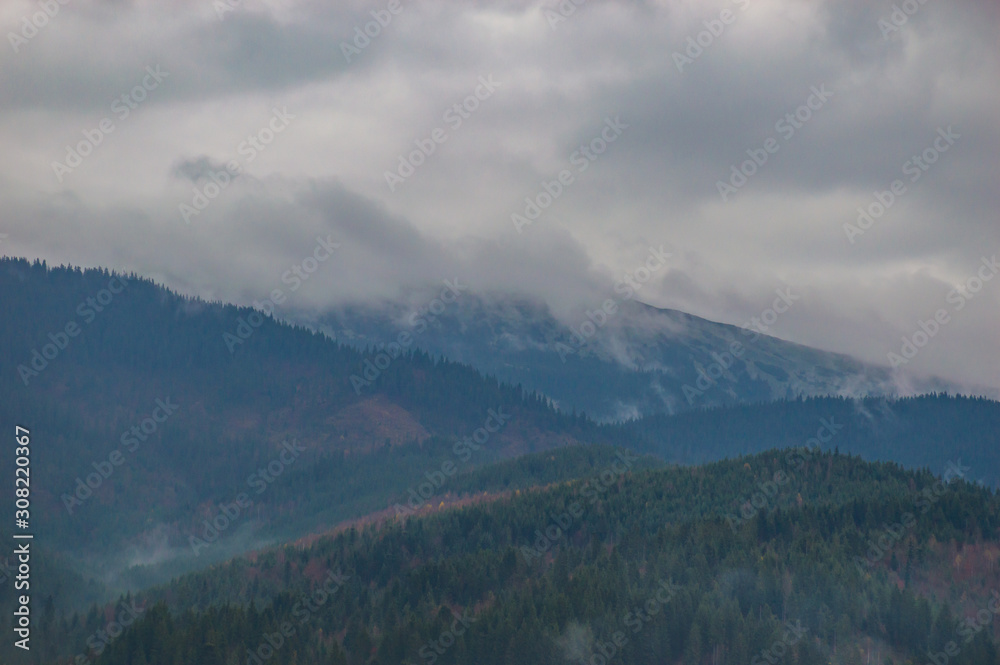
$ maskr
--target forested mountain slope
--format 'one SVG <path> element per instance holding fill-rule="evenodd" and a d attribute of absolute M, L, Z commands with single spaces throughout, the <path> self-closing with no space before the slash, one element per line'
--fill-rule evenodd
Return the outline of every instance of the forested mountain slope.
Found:
<path fill-rule="evenodd" d="M 551 397 L 564 411 L 583 410 L 602 422 L 716 406 L 823 395 L 891 397 L 903 393 L 950 390 L 948 382 L 917 377 L 879 365 L 785 341 L 770 334 L 778 314 L 769 307 L 762 320 L 749 321 L 743 326 L 726 325 L 683 312 L 654 307 L 628 297 L 605 301 L 605 307 L 581 308 L 573 324 L 556 317 L 545 303 L 509 294 L 462 292 L 454 302 L 427 312 L 428 297 L 412 293 L 409 299 L 421 305 L 404 302 L 366 303 L 342 306 L 314 319 L 339 340 L 362 348 L 395 340 L 400 333 L 412 334 L 415 345 L 511 383 L 518 383 Z M 779 311 L 787 311 L 799 297 L 787 290 L 773 302 Z"/>
<path fill-rule="evenodd" d="M 895 400 L 873 397 L 854 399 L 830 397 L 735 406 L 681 414 L 674 417 L 654 416 L 627 424 L 625 428 L 637 449 L 675 463 L 694 464 L 780 447 L 815 445 L 860 455 L 869 460 L 894 461 L 908 468 L 928 468 L 939 475 L 961 461 L 969 480 L 1000 487 L 1000 403 L 982 398 L 959 397 L 935 394 Z"/>
<path fill-rule="evenodd" d="M 596 442 L 606 435 L 589 421 L 555 412 L 541 398 L 481 376 L 472 369 L 410 351 L 391 357 L 340 346 L 322 335 L 279 322 L 248 309 L 184 298 L 142 278 L 0 259 L 0 299 L 6 311 L 0 322 L 0 422 L 29 428 L 36 443 L 32 499 L 39 541 L 49 548 L 88 555 L 113 570 L 129 565 L 195 557 L 197 565 L 297 527 L 299 533 L 386 506 L 391 495 L 416 481 L 411 472 L 444 455 L 472 466 L 494 458 L 582 442 Z M 196 555 L 190 538 L 204 535 L 203 524 L 227 510 L 237 514 L 219 541 Z"/>
<path fill-rule="evenodd" d="M 943 478 L 841 455 L 797 448 L 701 466 L 634 472 L 613 463 L 579 480 L 424 517 L 408 516 L 379 527 L 346 531 L 303 547 L 286 546 L 241 559 L 129 600 L 142 608 L 142 618 L 96 660 L 99 664 L 191 662 L 210 665 L 233 662 L 387 664 L 408 663 L 518 663 L 607 662 L 734 665 L 780 658 L 780 663 L 910 663 L 955 650 L 948 663 L 994 665 L 999 662 L 991 624 L 976 624 L 977 612 L 992 617 L 992 591 L 1000 581 L 996 567 L 1000 502 L 995 494 L 951 476 Z M 92 613 L 68 632 L 83 636 L 104 620 Z"/>
<path fill-rule="evenodd" d="M 10 315 L 0 321 L 0 421 L 30 428 L 33 442 L 32 513 L 37 549 L 51 572 L 38 581 L 41 597 L 53 597 L 54 613 L 101 597 L 102 588 L 143 588 L 269 543 L 292 541 L 358 517 L 415 504 L 420 512 L 485 492 L 492 497 L 572 478 L 614 456 L 606 449 L 577 444 L 605 444 L 627 448 L 674 463 L 692 464 L 815 441 L 816 445 L 944 474 L 955 464 L 968 480 L 997 483 L 1000 403 L 935 395 L 907 400 L 823 398 L 722 408 L 599 426 L 582 415 L 558 413 L 545 398 L 480 375 L 473 369 L 409 350 L 395 358 L 339 345 L 323 335 L 254 314 L 253 310 L 183 298 L 143 278 L 2 259 L 0 263 L 0 298 Z M 522 461 L 493 463 L 535 451 Z"/>

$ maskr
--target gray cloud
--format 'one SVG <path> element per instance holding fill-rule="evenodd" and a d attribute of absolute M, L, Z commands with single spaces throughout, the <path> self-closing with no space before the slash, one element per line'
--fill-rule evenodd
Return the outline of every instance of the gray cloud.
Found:
<path fill-rule="evenodd" d="M 605 295 L 621 274 L 638 266 L 649 246 L 669 245 L 675 262 L 642 296 L 650 302 L 737 324 L 765 308 L 774 289 L 785 284 L 803 293 L 802 303 L 777 324 L 777 335 L 879 363 L 989 257 L 1000 252 L 996 174 L 1000 169 L 997 4 L 986 0 L 923 4 L 905 25 L 883 38 L 877 21 L 891 14 L 893 2 L 714 1 L 691 6 L 671 0 L 619 3 L 590 1 L 552 29 L 544 14 L 558 3 L 515 0 L 459 5 L 433 0 L 402 0 L 402 11 L 348 64 L 340 46 L 388 3 L 248 0 L 220 20 L 209 2 L 147 3 L 74 0 L 20 48 L 0 51 L 0 131 L 4 252 L 88 265 L 110 265 L 147 274 L 189 293 L 250 303 L 280 285 L 283 272 L 309 254 L 317 236 L 332 234 L 343 246 L 289 304 L 302 310 L 352 301 L 397 298 L 415 286 L 461 276 L 479 289 L 533 294 L 570 320 Z M 914 361 L 912 369 L 998 388 L 999 280 L 989 283 Z M 532 226 L 517 234 L 509 218 L 565 168 L 576 178 Z M 447 128 L 447 140 L 393 194 L 383 176 L 435 128 Z M 852 245 L 843 229 L 895 179 L 905 179 L 907 191 Z M 618 114 L 630 128 L 582 173 L 572 167 L 569 156 Z M 244 170 L 188 225 L 177 210 L 234 158 Z M 51 166 L 108 116 L 115 130 L 60 182 Z M 724 203 L 716 185 L 771 137 L 780 148 Z M 443 114 L 474 91 L 478 77 L 493 74 L 503 85 L 457 128 L 448 127 Z M 171 75 L 123 120 L 111 105 L 157 63 Z M 673 57 L 727 7 L 736 18 L 681 73 Z M 914 183 L 902 170 L 949 126 L 962 137 Z M 834 95 L 786 140 L 775 126 L 823 84 Z M 296 119 L 251 159 L 239 147 L 265 129 L 274 107 L 287 109 Z M 0 27 L 14 31 L 36 4 L 18 0 L 0 8 Z"/>

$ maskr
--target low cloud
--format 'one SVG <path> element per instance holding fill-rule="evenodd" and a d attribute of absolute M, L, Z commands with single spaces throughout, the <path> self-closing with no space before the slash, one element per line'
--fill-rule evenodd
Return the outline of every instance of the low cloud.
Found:
<path fill-rule="evenodd" d="M 566 322 L 603 300 L 651 246 L 670 246 L 672 263 L 645 288 L 641 300 L 738 325 L 764 308 L 776 287 L 789 284 L 804 297 L 774 328 L 778 337 L 881 362 L 1000 246 L 996 223 L 1000 96 L 994 31 L 1000 7 L 986 0 L 923 4 L 897 31 L 879 28 L 894 3 L 717 0 L 693 7 L 677 2 L 586 3 L 553 30 L 544 12 L 556 3 L 508 0 L 457 6 L 437 0 L 403 0 L 402 9 L 350 63 L 342 49 L 385 3 L 247 0 L 220 17 L 209 2 L 152 3 L 73 0 L 24 43 L 0 52 L 0 126 L 3 253 L 135 270 L 189 294 L 248 303 L 280 285 L 282 274 L 306 256 L 320 235 L 331 234 L 343 247 L 288 304 L 304 312 L 349 303 L 402 299 L 414 287 L 461 276 L 479 292 L 512 292 L 544 301 Z M 908 368 L 965 383 L 1000 388 L 996 327 L 1000 319 L 1000 284 L 989 284 Z M 444 114 L 491 74 L 502 86 L 395 192 L 388 191 L 384 173 L 418 140 L 445 125 Z M 509 213 L 520 210 L 617 114 L 630 125 L 522 235 L 514 232 Z M 71 173 L 58 180 L 51 166 L 113 112 L 111 106 L 157 64 L 171 75 Z M 843 230 L 882 191 L 949 126 L 962 135 L 854 245 Z M 773 136 L 778 146 L 730 200 L 722 201 L 717 186 Z M 178 210 L 235 158 L 242 171 L 187 223 Z M 673 58 L 728 8 L 737 17 L 681 72 Z M 267 127 L 274 108 L 286 108 L 296 119 L 249 162 L 241 144 Z M 800 108 L 819 85 L 834 94 L 787 138 L 778 124 Z M 0 7 L 0 26 L 18 35 L 37 4 L 16 0 Z"/>

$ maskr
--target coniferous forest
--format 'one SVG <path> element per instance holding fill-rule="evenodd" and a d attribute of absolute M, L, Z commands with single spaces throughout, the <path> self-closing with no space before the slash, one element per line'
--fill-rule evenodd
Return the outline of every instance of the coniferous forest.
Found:
<path fill-rule="evenodd" d="M 1000 665 L 1000 123 L 998 0 L 475 0 L 0 0 L 0 452 L 0 665 Z"/>
<path fill-rule="evenodd" d="M 360 392 L 350 380 L 376 355 L 268 318 L 231 354 L 223 334 L 254 311 L 184 298 L 137 276 L 121 276 L 129 285 L 89 324 L 34 375 L 18 372 L 92 293 L 116 275 L 5 260 L 0 286 L 20 325 L 6 321 L 0 371 L 5 385 L 4 418 L 33 424 L 33 439 L 45 442 L 33 500 L 43 514 L 34 562 L 39 597 L 37 645 L 27 662 L 48 664 L 433 663 L 910 663 L 997 664 L 994 618 L 998 597 L 997 402 L 939 394 L 903 399 L 815 398 L 699 410 L 610 424 L 558 410 L 546 398 L 416 350 L 401 354 Z M 16 562 L 8 557 L 3 577 L 5 617 L 13 617 Z M 153 433 L 130 429 L 159 407 L 169 412 Z M 4 643 L 5 658 L 24 658 Z"/>
<path fill-rule="evenodd" d="M 52 621 L 48 630 L 86 654 L 86 641 L 125 607 L 138 607 L 139 618 L 121 637 L 92 657 L 94 663 L 229 663 L 260 662 L 290 663 L 548 663 L 552 662 L 737 663 L 775 659 L 790 663 L 871 663 L 915 663 L 958 646 L 951 663 L 998 663 L 993 622 L 978 624 L 997 608 L 999 503 L 994 493 L 957 478 L 946 481 L 926 472 L 906 472 L 897 465 L 865 463 L 857 457 L 802 448 L 776 451 L 700 466 L 629 471 L 619 458 L 576 479 L 529 490 L 497 494 L 473 505 L 390 519 L 375 526 L 351 527 L 313 540 L 267 549 L 120 600 L 117 604 Z M 531 458 L 503 472 L 510 478 L 531 473 Z M 556 464 L 575 466 L 573 450 L 554 453 Z"/>

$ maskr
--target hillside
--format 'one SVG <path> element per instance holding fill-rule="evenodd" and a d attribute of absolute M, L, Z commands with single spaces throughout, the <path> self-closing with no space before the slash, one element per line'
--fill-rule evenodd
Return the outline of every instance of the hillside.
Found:
<path fill-rule="evenodd" d="M 392 359 L 339 345 L 320 334 L 282 323 L 248 309 L 184 298 L 141 278 L 6 259 L 0 261 L 0 297 L 8 313 L 0 322 L 0 420 L 28 427 L 37 446 L 32 499 L 38 535 L 44 546 L 67 553 L 107 576 L 135 564 L 168 565 L 168 574 L 229 556 L 282 534 L 301 533 L 384 507 L 394 493 L 416 482 L 431 462 L 450 457 L 463 470 L 491 459 L 582 442 L 599 442 L 604 434 L 586 420 L 556 413 L 539 397 L 483 377 L 471 369 L 410 350 Z M 211 546 L 198 549 L 194 538 L 206 539 L 206 521 L 230 522 Z M 370 384 L 356 389 L 351 378 L 384 359 Z"/>
<path fill-rule="evenodd" d="M 924 395 L 912 398 L 888 399 L 873 397 L 858 399 L 823 397 L 720 408 L 668 417 L 654 416 L 624 425 L 636 449 L 674 463 L 697 464 L 728 457 L 757 453 L 774 447 L 813 446 L 857 454 L 871 461 L 892 461 L 910 469 L 927 468 L 939 475 L 961 463 L 966 480 L 1000 488 L 1000 403 L 986 399 L 936 395 Z"/>
<path fill-rule="evenodd" d="M 362 348 L 391 342 L 401 333 L 412 334 L 415 346 L 550 397 L 563 411 L 583 411 L 603 422 L 665 413 L 669 414 L 707 407 L 825 395 L 890 397 L 903 393 L 949 390 L 947 382 L 921 379 L 845 356 L 791 343 L 769 335 L 778 313 L 770 309 L 762 321 L 749 321 L 742 327 L 718 323 L 679 311 L 657 308 L 640 302 L 634 295 L 612 298 L 608 313 L 599 307 L 581 314 L 574 325 L 558 319 L 544 302 L 502 294 L 461 293 L 454 301 L 428 312 L 429 297 L 409 296 L 420 305 L 392 302 L 339 307 L 318 318 L 316 324 L 342 342 Z M 778 308 L 785 312 L 796 303 L 778 300 Z"/>
<path fill-rule="evenodd" d="M 271 549 L 177 581 L 129 600 L 142 608 L 143 617 L 96 660 L 97 664 L 194 662 L 212 664 L 246 659 L 248 649 L 271 663 L 520 663 L 589 662 L 597 655 L 630 663 L 744 664 L 768 652 L 792 664 L 880 662 L 900 665 L 957 646 L 959 665 L 993 665 L 999 662 L 992 629 L 971 631 L 966 620 L 988 605 L 1000 578 L 994 563 L 999 552 L 1000 498 L 960 480 L 799 448 L 695 467 L 632 472 L 613 465 L 594 468 L 579 480 L 422 517 L 407 517 L 359 530 L 350 529 L 306 545 Z M 82 636 L 102 622 L 93 610 L 85 620 L 70 631 Z"/>
<path fill-rule="evenodd" d="M 671 462 L 691 464 L 807 442 L 829 417 L 846 427 L 825 447 L 943 473 L 949 462 L 966 464 L 973 479 L 996 484 L 999 403 L 941 396 L 899 401 L 827 399 L 693 411 L 673 417 L 657 416 L 622 425 L 597 425 L 580 415 L 556 412 L 546 398 L 480 375 L 473 369 L 408 349 L 396 358 L 339 344 L 321 334 L 261 316 L 252 310 L 181 297 L 145 279 L 6 259 L 0 262 L 0 296 L 11 314 L 0 323 L 0 419 L 29 427 L 42 452 L 32 463 L 36 475 L 32 498 L 40 549 L 75 562 L 76 569 L 113 588 L 142 587 L 269 543 L 290 540 L 384 509 L 427 482 L 434 497 L 460 490 L 459 476 L 490 462 L 538 451 L 594 443 L 629 447 Z"/>

